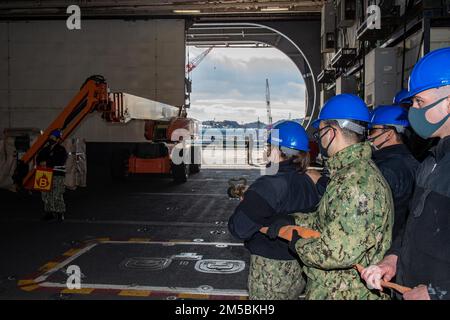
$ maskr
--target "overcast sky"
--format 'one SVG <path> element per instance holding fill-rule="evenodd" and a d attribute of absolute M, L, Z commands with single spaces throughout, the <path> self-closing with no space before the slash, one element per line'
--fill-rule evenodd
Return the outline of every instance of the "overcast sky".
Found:
<path fill-rule="evenodd" d="M 304 114 L 304 105 L 305 87 L 300 72 L 291 60 L 277 49 L 271 48 L 248 49 L 228 48 L 215 48 L 209 54 L 192 73 L 192 87 L 190 116 L 200 120 L 234 120 L 240 123 L 257 121 L 259 116 L 262 122 L 267 123 L 267 116 L 265 98 L 265 79 L 269 78 L 273 122 L 288 118 L 290 112 L 292 118 L 302 118 Z M 206 49 L 189 47 L 190 60 Z"/>

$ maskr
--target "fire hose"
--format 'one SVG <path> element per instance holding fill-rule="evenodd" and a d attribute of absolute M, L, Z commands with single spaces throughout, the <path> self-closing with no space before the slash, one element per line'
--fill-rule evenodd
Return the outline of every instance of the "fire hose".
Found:
<path fill-rule="evenodd" d="M 299 236 L 305 239 L 318 238 L 320 237 L 320 232 L 305 227 L 290 225 L 280 228 L 278 235 L 281 238 L 290 241 L 292 240 L 292 235 L 294 230 L 298 232 Z M 380 284 L 383 287 L 392 289 L 402 294 L 403 294 L 411 290 L 411 288 L 399 285 L 399 284 L 381 280 Z M 364 267 L 356 263 L 353 267 L 357 270 L 360 275 L 364 268 Z M 268 232 L 268 227 L 262 227 L 259 231 L 265 234 Z"/>

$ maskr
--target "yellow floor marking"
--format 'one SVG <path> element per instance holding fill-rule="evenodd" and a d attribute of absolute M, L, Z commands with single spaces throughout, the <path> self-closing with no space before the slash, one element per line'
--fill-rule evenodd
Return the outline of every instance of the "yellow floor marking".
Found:
<path fill-rule="evenodd" d="M 18 283 L 19 288 L 25 291 L 31 291 L 36 289 L 40 286 L 34 283 L 36 282 L 33 280 L 19 280 Z"/>
<path fill-rule="evenodd" d="M 95 289 L 91 288 L 82 288 L 80 289 L 65 289 L 61 291 L 61 293 L 74 294 L 88 294 L 92 293 Z"/>
<path fill-rule="evenodd" d="M 110 238 L 109 237 L 106 237 L 102 238 L 98 238 L 96 239 L 99 243 L 100 242 L 110 241 Z"/>
<path fill-rule="evenodd" d="M 148 242 L 151 240 L 148 238 L 131 238 L 127 241 L 134 242 Z"/>
<path fill-rule="evenodd" d="M 58 262 L 48 262 L 48 263 L 41 267 L 39 270 L 43 271 L 47 271 L 53 268 L 59 264 Z"/>
<path fill-rule="evenodd" d="M 18 283 L 19 286 L 34 284 L 36 282 L 32 279 L 27 280 L 29 279 L 25 280 L 19 280 Z"/>
<path fill-rule="evenodd" d="M 28 291 L 32 291 L 40 287 L 38 286 L 40 285 L 30 285 L 28 286 L 24 286 L 20 288 L 21 290 Z"/>
<path fill-rule="evenodd" d="M 117 295 L 122 296 L 129 296 L 142 297 L 146 297 L 150 296 L 151 292 L 152 291 L 144 290 L 123 290 Z"/>
<path fill-rule="evenodd" d="M 67 251 L 62 255 L 66 256 L 72 256 L 79 252 L 82 249 L 78 249 L 72 248 L 74 249 L 71 249 Z"/>
<path fill-rule="evenodd" d="M 198 299 L 209 299 L 210 297 L 210 295 L 204 294 L 196 294 L 182 293 L 178 295 L 179 298 L 183 298 Z"/>

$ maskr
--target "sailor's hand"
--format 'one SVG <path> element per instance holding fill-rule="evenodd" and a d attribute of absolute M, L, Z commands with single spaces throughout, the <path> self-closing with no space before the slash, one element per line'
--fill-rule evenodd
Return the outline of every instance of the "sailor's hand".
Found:
<path fill-rule="evenodd" d="M 389 281 L 395 276 L 396 272 L 396 266 L 398 257 L 395 255 L 387 255 L 381 262 L 376 265 L 372 265 L 364 269 L 361 273 L 361 278 L 366 282 L 368 289 L 377 289 L 381 291 L 383 290 L 381 284 L 381 280 Z"/>

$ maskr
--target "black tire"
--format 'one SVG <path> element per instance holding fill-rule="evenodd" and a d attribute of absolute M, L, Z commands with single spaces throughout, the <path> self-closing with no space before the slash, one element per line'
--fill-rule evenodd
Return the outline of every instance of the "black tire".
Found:
<path fill-rule="evenodd" d="M 113 181 L 120 181 L 124 180 L 127 176 L 127 162 L 130 155 L 128 151 L 124 150 L 120 150 L 122 151 L 117 151 L 113 153 L 112 158 L 110 170 L 111 170 L 111 174 Z"/>
<path fill-rule="evenodd" d="M 189 173 L 189 166 L 183 163 L 179 165 L 173 165 L 172 168 L 172 176 L 175 182 L 178 183 L 184 183 L 187 181 Z"/>

